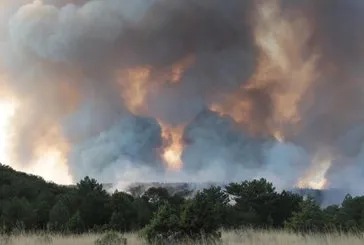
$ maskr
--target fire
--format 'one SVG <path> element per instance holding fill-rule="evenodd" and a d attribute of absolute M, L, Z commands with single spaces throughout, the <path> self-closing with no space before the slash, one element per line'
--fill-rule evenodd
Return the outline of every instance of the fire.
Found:
<path fill-rule="evenodd" d="M 163 147 L 162 145 L 161 153 L 162 157 L 165 162 L 168 169 L 177 170 L 182 168 L 183 164 L 181 158 L 183 151 L 184 147 L 183 138 L 184 126 L 179 126 L 173 127 L 163 123 L 159 121 L 162 131 Z"/>
<path fill-rule="evenodd" d="M 314 158 L 312 162 L 311 167 L 305 175 L 298 181 L 297 185 L 299 188 L 303 188 L 322 189 L 326 188 L 328 183 L 326 176 L 327 171 L 330 169 L 332 162 L 332 157 L 330 156 L 324 156 L 324 157 L 318 154 L 314 157 Z"/>
<path fill-rule="evenodd" d="M 279 7 L 279 1 L 273 0 L 268 0 L 257 6 L 255 31 L 254 29 L 255 42 L 260 52 L 257 68 L 251 77 L 245 84 L 241 86 L 240 91 L 232 95 L 226 96 L 227 99 L 219 106 L 214 105 L 212 110 L 218 111 L 222 114 L 231 116 L 236 122 L 246 124 L 247 128 L 253 131 L 269 131 L 271 135 L 275 135 L 278 130 L 281 137 L 278 138 L 283 138 L 285 126 L 297 125 L 300 121 L 299 105 L 304 95 L 305 96 L 314 80 L 318 77 L 316 66 L 318 56 L 315 54 L 311 55 L 307 55 L 306 49 L 308 41 L 311 35 L 310 26 L 307 20 L 296 13 L 294 17 L 284 16 Z M 269 100 L 265 103 L 273 105 L 264 105 L 272 111 L 262 119 L 258 114 L 258 119 L 254 120 L 255 104 L 263 102 L 252 101 L 252 94 L 260 94 L 265 97 L 269 96 Z"/>
<path fill-rule="evenodd" d="M 58 126 L 54 126 L 49 129 L 47 134 L 38 141 L 36 145 L 34 159 L 26 170 L 28 172 L 42 176 L 45 180 L 52 181 L 63 184 L 70 184 L 73 182 L 72 178 L 69 174 L 69 171 L 67 163 L 67 157 L 69 150 L 69 146 L 66 140 L 62 135 L 61 130 Z"/>
<path fill-rule="evenodd" d="M 129 111 L 135 114 L 142 114 L 145 109 L 145 99 L 147 95 L 148 84 L 151 74 L 152 68 L 148 66 L 144 67 L 137 67 L 126 71 L 126 78 L 123 71 L 121 78 L 126 79 L 119 82 L 121 86 L 122 93 L 121 95 L 126 104 Z"/>
<path fill-rule="evenodd" d="M 180 81 L 183 73 L 189 67 L 195 62 L 195 56 L 193 55 L 189 55 L 187 56 L 179 62 L 178 62 L 172 66 L 171 77 L 171 81 L 172 83 L 176 83 Z"/>
<path fill-rule="evenodd" d="M 72 184 L 73 180 L 69 172 L 67 158 L 68 150 L 68 146 L 66 142 L 61 136 L 59 131 L 55 131 L 49 135 L 49 139 L 48 137 L 40 140 L 36 145 L 35 152 L 33 158 L 29 163 L 25 165 L 19 165 L 18 163 L 16 168 L 22 171 L 41 176 L 47 181 L 51 181 L 60 184 Z"/>
<path fill-rule="evenodd" d="M 299 121 L 298 104 L 307 91 L 309 87 L 318 76 L 316 68 L 317 55 L 310 55 L 304 58 L 306 45 L 311 35 L 310 27 L 308 21 L 304 18 L 297 15 L 293 20 L 283 17 L 278 5 L 278 1 L 266 1 L 262 8 L 257 11 L 261 21 L 259 22 L 255 32 L 256 39 L 256 43 L 262 52 L 256 76 L 252 83 L 247 86 L 252 87 L 257 87 L 271 82 L 271 81 L 280 83 L 276 91 L 273 92 L 274 114 L 273 119 L 277 122 L 290 123 Z"/>
<path fill-rule="evenodd" d="M 61 184 L 72 184 L 74 179 L 68 174 L 69 170 L 67 166 L 67 159 L 65 153 L 61 150 L 56 148 L 52 149 L 44 148 L 39 149 L 38 157 L 26 168 L 23 170 L 26 172 L 42 176 L 46 181 L 50 181 Z"/>
<path fill-rule="evenodd" d="M 167 168 L 175 170 L 182 168 L 183 164 L 181 158 L 184 147 L 183 139 L 184 125 L 172 126 L 162 121 L 150 111 L 148 111 L 148 104 L 145 99 L 149 96 L 158 96 L 158 89 L 169 83 L 177 83 L 181 80 L 182 75 L 187 68 L 192 65 L 195 60 L 195 55 L 190 55 L 162 71 L 154 71 L 152 67 L 148 66 L 141 67 L 137 67 L 123 71 L 119 74 L 120 76 L 119 84 L 121 85 L 121 96 L 130 112 L 136 115 L 152 116 L 156 118 L 162 129 L 162 138 L 161 157 L 165 163 Z M 154 72 L 152 77 L 152 71 Z"/>
<path fill-rule="evenodd" d="M 252 108 L 252 105 L 249 100 L 243 100 L 245 99 L 240 100 L 236 99 L 236 104 L 235 102 L 233 106 L 229 103 L 225 104 L 213 104 L 210 106 L 210 110 L 219 114 L 222 116 L 227 115 L 232 117 L 235 121 L 236 122 L 240 124 L 248 124 L 250 120 L 250 116 Z M 232 98 L 231 96 L 230 99 Z"/>
<path fill-rule="evenodd" d="M 152 78 L 152 74 L 153 68 L 150 66 L 146 66 L 136 67 L 122 71 L 118 74 L 120 79 L 118 83 L 121 87 L 121 96 L 125 103 L 129 111 L 137 115 L 149 115 L 146 99 L 149 93 L 151 94 L 152 91 L 157 91 L 159 87 L 160 87 L 167 83 L 178 83 L 180 80 L 185 70 L 192 65 L 195 61 L 195 55 L 189 55 L 177 62 L 167 69 L 166 71 L 162 69 L 161 73 L 156 71 Z"/>
<path fill-rule="evenodd" d="M 66 155 L 67 153 L 67 146 L 64 140 L 62 142 L 59 131 L 55 131 L 47 137 L 47 141 L 43 140 L 37 142 L 34 159 L 29 163 L 21 163 L 17 162 L 13 152 L 10 150 L 11 142 L 11 132 L 17 128 L 13 128 L 13 119 L 17 112 L 17 109 L 22 105 L 15 98 L 8 96 L 2 100 L 0 100 L 0 162 L 3 164 L 7 164 L 17 170 L 39 175 L 46 180 L 55 182 L 61 184 L 70 184 L 73 182 L 68 172 Z"/>

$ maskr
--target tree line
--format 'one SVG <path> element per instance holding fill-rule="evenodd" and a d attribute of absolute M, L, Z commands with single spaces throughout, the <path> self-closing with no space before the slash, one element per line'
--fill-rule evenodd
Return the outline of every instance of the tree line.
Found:
<path fill-rule="evenodd" d="M 347 232 L 356 232 L 364 230 L 364 196 L 353 197 L 347 194 L 341 205 L 333 205 L 322 209 L 313 198 L 306 198 L 288 191 L 278 192 L 271 183 L 263 179 L 228 184 L 223 188 L 215 186 L 201 190 L 191 197 L 186 193 L 171 194 L 167 189 L 160 187 L 153 187 L 138 195 L 132 195 L 124 192 L 116 191 L 111 194 L 105 191 L 102 185 L 93 179 L 86 177 L 74 186 L 63 186 L 45 182 L 42 178 L 15 171 L 9 167 L 0 165 L 0 231 L 7 233 L 17 230 L 28 231 L 49 231 L 67 233 L 99 232 L 112 230 L 121 232 L 140 231 L 148 241 L 177 237 L 201 238 L 202 234 L 207 234 L 212 237 L 218 237 L 220 228 L 231 229 L 237 229 L 246 227 L 264 229 L 287 229 L 299 232 L 322 232 L 336 230 Z"/>

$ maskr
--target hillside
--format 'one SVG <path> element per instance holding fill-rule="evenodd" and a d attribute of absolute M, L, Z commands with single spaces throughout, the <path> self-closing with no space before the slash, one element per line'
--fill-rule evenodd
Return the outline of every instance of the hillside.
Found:
<path fill-rule="evenodd" d="M 171 195 L 179 193 L 189 193 L 192 195 L 197 192 L 209 187 L 214 186 L 219 186 L 223 188 L 227 183 L 212 182 L 190 183 L 179 182 L 173 183 L 154 182 L 150 183 L 133 183 L 126 187 L 126 191 L 134 195 L 139 195 L 143 193 L 150 188 L 154 187 L 157 188 L 161 187 L 167 189 Z M 293 188 L 288 190 L 303 197 L 311 196 L 320 206 L 324 207 L 335 204 L 340 204 L 344 200 L 345 196 L 348 192 L 340 189 L 323 189 L 325 190 L 302 188 Z"/>
<path fill-rule="evenodd" d="M 148 239 L 152 239 L 158 234 L 169 236 L 170 229 L 177 233 L 182 232 L 189 237 L 192 233 L 197 236 L 208 227 L 214 235 L 219 228 L 232 229 L 244 227 L 280 229 L 307 230 L 322 231 L 322 229 L 340 229 L 353 231 L 364 228 L 364 197 L 355 197 L 347 196 L 341 204 L 340 200 L 344 193 L 337 190 L 324 190 L 294 189 L 290 191 L 277 192 L 272 184 L 264 179 L 225 184 L 214 183 L 135 183 L 129 186 L 124 192 L 116 191 L 110 192 L 110 184 L 100 184 L 96 180 L 86 177 L 73 186 L 63 186 L 47 182 L 40 177 L 16 171 L 9 167 L 0 164 L 0 232 L 11 232 L 15 230 L 36 231 L 50 230 L 54 232 L 81 233 L 93 231 L 98 232 L 109 230 L 115 230 L 124 232 L 144 230 Z M 337 205 L 326 207 L 329 201 L 336 201 Z M 302 198 L 309 195 L 314 198 Z"/>

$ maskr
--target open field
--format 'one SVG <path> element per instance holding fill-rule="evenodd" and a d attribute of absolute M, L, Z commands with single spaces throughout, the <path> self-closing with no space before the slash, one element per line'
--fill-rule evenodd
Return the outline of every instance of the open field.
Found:
<path fill-rule="evenodd" d="M 253 231 L 247 230 L 249 231 L 225 232 L 223 234 L 223 244 L 230 245 L 236 245 L 240 244 L 249 245 L 323 245 L 360 245 L 364 244 L 364 235 L 360 237 L 356 236 L 349 236 L 336 234 L 322 235 L 300 236 L 284 232 L 275 231 L 267 232 Z M 92 245 L 98 236 L 93 234 L 89 234 L 91 235 L 60 237 L 62 236 L 48 236 L 26 235 L 13 236 L 10 240 L 2 236 L 0 240 L 0 245 L 39 245 L 43 244 L 62 245 Z M 136 234 L 128 234 L 127 237 L 129 245 L 146 245 Z"/>

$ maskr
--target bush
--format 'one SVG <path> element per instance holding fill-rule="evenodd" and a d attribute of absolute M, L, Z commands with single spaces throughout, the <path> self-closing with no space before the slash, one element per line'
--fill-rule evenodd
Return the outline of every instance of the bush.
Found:
<path fill-rule="evenodd" d="M 181 238 L 181 234 L 180 221 L 179 216 L 175 209 L 166 201 L 159 209 L 155 214 L 153 218 L 150 223 L 144 228 L 142 232 L 142 236 L 146 239 L 148 243 L 153 244 L 169 244 Z"/>
<path fill-rule="evenodd" d="M 95 245 L 126 245 L 127 243 L 127 239 L 122 236 L 121 234 L 114 232 L 109 232 L 103 235 L 103 236 L 99 238 L 95 241 Z"/>
<path fill-rule="evenodd" d="M 220 241 L 221 235 L 218 231 L 221 226 L 225 209 L 227 204 L 227 197 L 220 188 L 210 188 L 197 193 L 193 199 L 185 202 L 181 209 L 175 207 L 168 202 L 165 202 L 158 210 L 155 214 L 150 224 L 145 227 L 143 234 L 147 241 L 152 244 L 169 244 L 186 240 L 190 241 L 201 242 L 204 244 L 215 244 Z"/>
<path fill-rule="evenodd" d="M 206 191 L 198 193 L 194 199 L 187 203 L 182 210 L 181 217 L 181 225 L 182 229 L 187 237 L 192 240 L 196 240 L 201 241 L 205 240 L 208 241 L 213 241 L 218 240 L 222 237 L 218 231 L 220 227 L 221 221 L 219 215 L 219 211 L 218 206 L 206 197 Z"/>
<path fill-rule="evenodd" d="M 323 212 L 320 208 L 315 202 L 312 198 L 309 198 L 301 203 L 300 204 L 300 209 L 298 212 L 294 212 L 291 218 L 287 219 L 289 220 L 284 223 L 286 228 L 295 232 L 321 232 L 326 231 L 327 228 L 325 222 L 325 217 Z"/>

